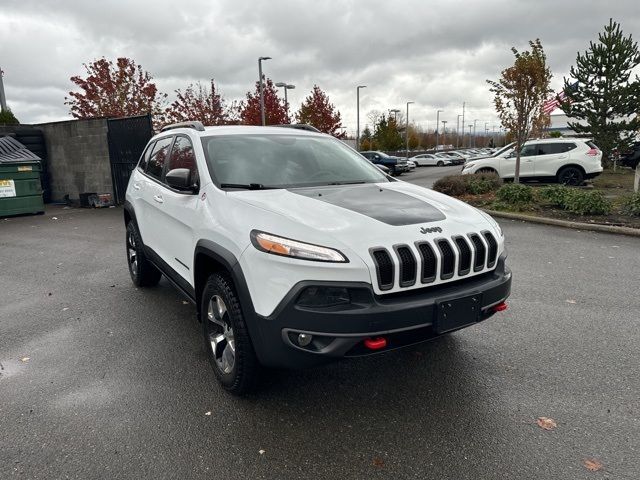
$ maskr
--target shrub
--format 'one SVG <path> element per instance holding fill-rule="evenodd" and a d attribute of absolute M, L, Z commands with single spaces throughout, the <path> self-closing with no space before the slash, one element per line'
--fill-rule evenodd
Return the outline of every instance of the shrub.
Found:
<path fill-rule="evenodd" d="M 540 199 L 554 206 L 560 207 L 564 208 L 566 199 L 570 193 L 571 189 L 560 185 L 554 186 L 549 186 L 538 189 L 537 193 Z"/>
<path fill-rule="evenodd" d="M 610 213 L 612 205 L 610 201 L 605 198 L 601 191 L 587 191 L 574 189 L 570 189 L 564 200 L 564 208 L 568 211 L 582 215 L 602 215 Z"/>
<path fill-rule="evenodd" d="M 477 195 L 497 191 L 502 185 L 502 179 L 495 173 L 480 173 L 482 174 L 466 175 L 467 190 L 469 193 Z"/>
<path fill-rule="evenodd" d="M 458 175 L 452 175 L 443 177 L 435 182 L 433 186 L 434 190 L 447 195 L 454 196 L 459 196 L 465 194 L 467 191 L 467 185 L 464 176 Z"/>
<path fill-rule="evenodd" d="M 625 215 L 636 216 L 640 216 L 640 191 L 625 198 L 622 207 L 621 212 Z"/>
<path fill-rule="evenodd" d="M 498 175 L 494 173 L 484 173 L 486 174 L 464 175 L 458 175 L 446 176 L 436 181 L 433 186 L 433 190 L 452 196 L 458 196 L 466 194 L 472 194 L 476 195 L 483 194 L 499 189 L 502 184 L 502 182 Z"/>
<path fill-rule="evenodd" d="M 530 186 L 512 183 L 504 185 L 497 191 L 496 196 L 500 202 L 511 205 L 518 205 L 527 204 L 533 201 L 533 190 Z"/>
<path fill-rule="evenodd" d="M 15 116 L 13 114 L 10 109 L 7 109 L 0 112 L 0 125 L 10 125 L 19 124 L 19 122 Z"/>

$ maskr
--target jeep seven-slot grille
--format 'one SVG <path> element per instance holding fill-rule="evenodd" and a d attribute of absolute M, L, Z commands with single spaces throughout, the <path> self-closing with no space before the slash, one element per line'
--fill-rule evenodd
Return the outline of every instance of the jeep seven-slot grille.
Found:
<path fill-rule="evenodd" d="M 483 269 L 486 261 L 486 248 L 484 244 L 480 238 L 477 234 L 470 234 L 469 237 L 473 244 L 475 252 L 474 263 L 474 271 L 479 271 Z"/>
<path fill-rule="evenodd" d="M 379 287 L 382 290 L 387 290 L 393 288 L 394 280 L 394 264 L 389 253 L 386 249 L 375 249 L 372 253 L 375 262 Z"/>
<path fill-rule="evenodd" d="M 421 242 L 416 244 L 422 261 L 421 283 L 429 283 L 435 280 L 437 269 L 437 259 L 434 251 L 428 242 Z"/>
<path fill-rule="evenodd" d="M 417 283 L 427 284 L 435 281 L 437 274 L 443 281 L 452 278 L 456 272 L 456 266 L 458 278 L 468 275 L 471 271 L 478 272 L 495 266 L 497 260 L 498 244 L 495 237 L 488 231 L 484 231 L 479 234 L 471 233 L 466 236 L 456 236 L 449 239 L 445 238 L 436 239 L 433 243 L 426 241 L 415 242 L 415 249 L 405 244 L 397 245 L 390 249 L 382 247 L 377 247 L 370 250 L 375 266 L 379 290 L 391 290 L 394 286 L 409 287 Z M 398 282 L 395 281 L 396 263 L 398 267 Z M 418 256 L 414 255 L 417 249 Z"/>
<path fill-rule="evenodd" d="M 461 276 L 468 274 L 470 272 L 471 262 L 471 250 L 469 246 L 464 238 L 460 236 L 454 238 L 454 241 L 457 247 L 459 256 L 458 275 Z"/>
<path fill-rule="evenodd" d="M 488 254 L 487 267 L 490 268 L 494 266 L 496 261 L 498 245 L 493 235 L 487 231 L 482 232 L 482 233 L 487 243 L 488 247 Z"/>
<path fill-rule="evenodd" d="M 449 242 L 445 239 L 438 239 L 436 243 L 440 251 L 442 259 L 441 263 L 441 267 L 440 278 L 444 280 L 452 277 L 454 273 L 455 263 L 455 254 Z"/>
<path fill-rule="evenodd" d="M 415 284 L 416 279 L 417 265 L 416 260 L 410 248 L 406 245 L 396 246 L 395 249 L 396 253 L 400 261 L 399 282 L 401 287 L 411 286 L 411 285 Z"/>

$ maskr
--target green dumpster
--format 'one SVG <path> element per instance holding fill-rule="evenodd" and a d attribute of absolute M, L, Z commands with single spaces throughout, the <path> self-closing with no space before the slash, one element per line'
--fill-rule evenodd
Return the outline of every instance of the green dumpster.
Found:
<path fill-rule="evenodd" d="M 4 149 L 0 147 L 0 217 L 22 214 L 34 214 L 44 212 L 44 208 L 41 184 L 41 164 L 35 155 L 19 150 L 9 152 L 6 148 L 8 144 L 6 136 L 0 140 L 4 140 Z M 27 149 L 12 138 L 12 146 L 19 146 Z"/>

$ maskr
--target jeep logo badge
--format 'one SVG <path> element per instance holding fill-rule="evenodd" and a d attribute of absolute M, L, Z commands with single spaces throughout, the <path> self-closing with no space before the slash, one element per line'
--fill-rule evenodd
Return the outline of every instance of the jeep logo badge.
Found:
<path fill-rule="evenodd" d="M 442 228 L 440 227 L 428 227 L 430 228 L 425 227 L 421 227 L 420 232 L 420 233 L 424 234 L 431 233 L 442 233 Z"/>

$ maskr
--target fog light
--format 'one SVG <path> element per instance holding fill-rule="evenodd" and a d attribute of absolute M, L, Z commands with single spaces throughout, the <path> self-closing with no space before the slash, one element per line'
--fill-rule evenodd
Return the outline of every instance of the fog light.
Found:
<path fill-rule="evenodd" d="M 313 340 L 313 336 L 309 334 L 301 333 L 298 336 L 297 341 L 299 346 L 304 347 L 308 346 L 311 342 Z"/>

